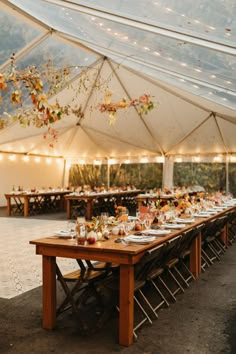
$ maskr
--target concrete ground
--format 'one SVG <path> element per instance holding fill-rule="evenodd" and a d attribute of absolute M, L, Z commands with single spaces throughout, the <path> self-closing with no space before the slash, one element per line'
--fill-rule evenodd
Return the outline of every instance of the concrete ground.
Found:
<path fill-rule="evenodd" d="M 68 315 L 58 319 L 57 328 L 52 331 L 42 330 L 41 323 L 42 299 L 40 286 L 23 294 L 10 299 L 0 298 L 0 353 L 26 354 L 31 353 L 44 354 L 48 353 L 67 354 L 104 354 L 108 353 L 137 354 L 213 354 L 236 354 L 236 242 L 227 251 L 220 260 L 206 270 L 197 281 L 192 282 L 190 288 L 177 296 L 177 301 L 168 308 L 164 308 L 159 311 L 159 318 L 150 325 L 145 325 L 138 333 L 138 340 L 128 348 L 118 345 L 118 319 L 116 314 L 106 323 L 102 329 L 87 336 L 80 336 L 74 317 Z"/>

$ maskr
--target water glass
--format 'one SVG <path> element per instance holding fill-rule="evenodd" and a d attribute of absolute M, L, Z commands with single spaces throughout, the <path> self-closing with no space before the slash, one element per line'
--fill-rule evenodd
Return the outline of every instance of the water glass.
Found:
<path fill-rule="evenodd" d="M 76 222 L 73 220 L 69 220 L 67 223 L 67 230 L 69 234 L 72 239 L 75 237 L 76 233 Z"/>

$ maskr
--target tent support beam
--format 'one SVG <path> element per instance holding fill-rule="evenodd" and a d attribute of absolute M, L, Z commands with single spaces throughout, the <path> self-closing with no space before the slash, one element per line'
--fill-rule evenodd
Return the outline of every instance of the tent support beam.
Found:
<path fill-rule="evenodd" d="M 167 74 L 175 78 L 185 80 L 197 85 L 202 85 L 208 88 L 221 93 L 226 93 L 233 96 L 236 96 L 236 92 L 233 90 L 227 89 L 221 86 L 211 84 L 205 81 L 199 80 L 177 72 L 154 65 L 155 64 L 145 62 L 138 59 L 132 56 L 126 56 L 112 50 L 103 47 L 93 43 L 87 42 L 83 40 L 81 40 L 81 44 L 82 43 L 86 46 L 90 46 L 97 51 L 101 51 L 109 56 L 115 56 L 118 58 L 122 59 L 123 64 L 126 59 L 129 61 L 134 63 L 151 69 L 160 72 L 164 74 Z"/>
<path fill-rule="evenodd" d="M 158 143 L 151 131 L 148 127 L 141 114 L 138 113 L 137 107 L 134 107 L 135 110 L 139 118 L 140 120 L 141 118 L 142 123 L 154 142 L 157 144 L 158 148 L 162 155 L 164 155 L 164 153 L 161 147 Z M 120 79 L 110 60 L 107 60 L 109 65 L 112 69 L 116 78 L 120 84 L 126 94 L 130 100 L 132 99 L 126 88 L 123 83 Z"/>
<path fill-rule="evenodd" d="M 183 138 L 176 144 L 173 146 L 171 148 L 166 154 L 166 156 L 174 149 L 182 143 L 189 137 L 204 124 L 205 124 L 206 121 L 210 119 L 213 115 L 212 111 L 203 121 L 192 130 Z"/>

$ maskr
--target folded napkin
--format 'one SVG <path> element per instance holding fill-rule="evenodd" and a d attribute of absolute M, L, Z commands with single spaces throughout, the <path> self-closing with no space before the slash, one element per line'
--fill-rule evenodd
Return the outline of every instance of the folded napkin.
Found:
<path fill-rule="evenodd" d="M 155 237 L 147 236 L 142 236 L 131 235 L 124 237 L 124 239 L 123 240 L 128 243 L 134 243 L 143 244 L 147 244 L 154 241 L 155 239 Z"/>
<path fill-rule="evenodd" d="M 195 219 L 193 218 L 189 219 L 191 218 L 178 218 L 174 220 L 176 221 L 174 222 L 179 223 L 186 223 L 184 224 L 189 223 L 194 223 L 195 221 Z"/>
<path fill-rule="evenodd" d="M 62 230 L 55 232 L 55 235 L 60 236 L 64 237 L 62 236 L 66 237 L 70 236 L 70 232 L 67 230 Z"/>
<path fill-rule="evenodd" d="M 178 224 L 180 223 L 176 224 L 178 223 L 174 224 L 175 223 L 171 224 L 172 223 L 168 224 L 163 224 L 162 226 L 166 228 L 173 229 L 180 229 L 185 227 L 187 225 L 183 224 Z"/>
<path fill-rule="evenodd" d="M 200 218 L 198 217 L 202 218 L 209 217 L 212 215 L 209 213 L 196 213 L 195 212 L 194 217 Z"/>
<path fill-rule="evenodd" d="M 171 231 L 170 230 L 160 229 L 150 229 L 146 230 L 143 230 L 142 233 L 144 235 L 159 236 L 164 236 L 171 233 Z"/>

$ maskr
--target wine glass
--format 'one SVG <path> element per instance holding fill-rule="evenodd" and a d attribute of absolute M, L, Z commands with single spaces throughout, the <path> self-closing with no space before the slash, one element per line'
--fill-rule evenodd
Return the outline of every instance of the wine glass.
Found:
<path fill-rule="evenodd" d="M 101 214 L 101 218 L 105 225 L 107 225 L 109 216 L 109 213 L 107 212 L 102 212 Z"/>
<path fill-rule="evenodd" d="M 76 222 L 73 220 L 69 220 L 67 223 L 67 229 L 69 236 L 70 234 L 71 239 L 73 239 L 75 237 L 76 233 Z"/>

